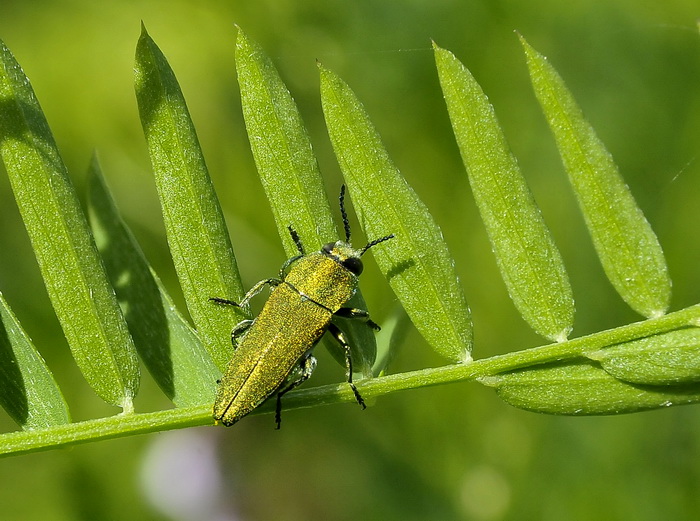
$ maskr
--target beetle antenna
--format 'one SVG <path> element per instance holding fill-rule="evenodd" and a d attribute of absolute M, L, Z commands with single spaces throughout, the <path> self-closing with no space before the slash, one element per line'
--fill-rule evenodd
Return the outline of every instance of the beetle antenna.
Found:
<path fill-rule="evenodd" d="M 390 234 L 390 235 L 382 237 L 378 239 L 376 239 L 368 243 L 365 247 L 361 249 L 359 255 L 362 256 L 367 250 L 376 245 L 383 242 L 393 238 L 396 236 L 394 234 Z"/>
<path fill-rule="evenodd" d="M 340 208 L 343 221 L 344 228 L 346 240 L 345 242 L 350 243 L 350 235 L 351 237 L 350 227 L 344 203 L 345 195 L 345 190 L 346 188 L 344 184 L 341 187 L 339 199 Z"/>
<path fill-rule="evenodd" d="M 291 225 L 287 227 L 294 242 L 299 252 L 302 256 L 305 254 L 304 250 L 303 245 L 297 232 L 293 229 Z"/>

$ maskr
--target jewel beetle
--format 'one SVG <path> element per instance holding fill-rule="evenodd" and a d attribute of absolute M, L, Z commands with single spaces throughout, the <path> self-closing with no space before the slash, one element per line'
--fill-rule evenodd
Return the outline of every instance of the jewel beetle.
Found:
<path fill-rule="evenodd" d="M 370 319 L 367 311 L 355 308 L 343 307 L 356 291 L 359 275 L 363 272 L 362 255 L 369 249 L 394 237 L 393 233 L 372 241 L 358 251 L 350 245 L 350 228 L 344 205 L 345 185 L 340 190 L 339 202 L 345 233 L 345 241 L 340 240 L 326 244 L 317 252 L 306 254 L 300 238 L 292 227 L 288 228 L 300 254 L 285 261 L 277 278 L 264 279 L 251 288 L 240 303 L 222 298 L 210 298 L 214 303 L 243 307 L 266 286 L 273 288 L 269 297 L 256 319 L 242 321 L 233 328 L 231 335 L 235 350 L 226 371 L 219 382 L 212 415 L 216 421 L 230 427 L 269 398 L 276 394 L 275 421 L 279 430 L 281 420 L 281 397 L 311 377 L 316 365 L 312 350 L 326 331 L 330 332 L 344 350 L 348 382 L 359 405 L 365 408 L 365 403 L 352 381 L 352 360 L 350 348 L 344 334 L 332 320 L 334 316 L 360 319 L 375 330 L 380 327 Z"/>

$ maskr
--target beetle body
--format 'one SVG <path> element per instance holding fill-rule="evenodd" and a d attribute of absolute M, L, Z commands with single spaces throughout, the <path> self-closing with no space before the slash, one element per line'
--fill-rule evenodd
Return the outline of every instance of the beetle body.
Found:
<path fill-rule="evenodd" d="M 279 429 L 282 395 L 306 380 L 311 375 L 316 363 L 310 352 L 326 331 L 330 330 L 345 350 L 348 381 L 358 402 L 364 407 L 364 403 L 352 381 L 352 363 L 349 347 L 342 333 L 331 321 L 334 315 L 364 319 L 368 325 L 377 329 L 366 311 L 342 307 L 355 293 L 362 268 L 361 256 L 369 248 L 392 237 L 391 235 L 371 242 L 361 250 L 354 250 L 349 243 L 349 230 L 343 205 L 344 186 L 340 198 L 347 240 L 326 244 L 320 251 L 306 255 L 297 234 L 288 228 L 301 254 L 285 262 L 278 278 L 261 281 L 246 294 L 241 306 L 268 285 L 274 288 L 258 316 L 252 321 L 243 321 L 232 331 L 232 340 L 236 348 L 226 371 L 219 383 L 213 414 L 215 420 L 228 426 L 234 424 L 273 395 L 277 394 L 276 420 Z M 220 304 L 240 305 L 225 299 L 213 298 Z"/>

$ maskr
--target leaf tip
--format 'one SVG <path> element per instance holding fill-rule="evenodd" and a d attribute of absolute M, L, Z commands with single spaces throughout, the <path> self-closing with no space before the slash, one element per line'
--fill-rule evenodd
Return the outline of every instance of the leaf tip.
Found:
<path fill-rule="evenodd" d="M 236 42 L 236 46 L 238 49 L 249 46 L 249 41 L 245 33 L 238 24 L 233 24 L 237 31 Z"/>
<path fill-rule="evenodd" d="M 523 35 L 516 31 L 516 33 L 523 48 L 526 56 L 528 60 L 539 57 L 546 60 L 546 58 L 536 51 L 528 42 Z"/>
<path fill-rule="evenodd" d="M 141 49 L 145 46 L 147 46 L 153 43 L 153 41 L 148 32 L 145 25 L 144 21 L 142 19 L 141 24 L 141 32 L 137 44 L 137 50 Z"/>
<path fill-rule="evenodd" d="M 329 68 L 325 67 L 317 58 L 316 63 L 317 67 L 318 67 L 321 80 L 322 83 L 327 82 L 332 80 L 334 76 L 333 72 Z"/>

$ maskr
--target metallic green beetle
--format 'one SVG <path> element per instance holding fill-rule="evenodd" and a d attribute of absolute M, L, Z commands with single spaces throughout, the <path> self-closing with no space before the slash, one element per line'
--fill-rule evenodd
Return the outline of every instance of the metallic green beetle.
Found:
<path fill-rule="evenodd" d="M 344 204 L 345 186 L 342 186 L 339 200 L 347 240 L 324 245 L 320 251 L 306 255 L 297 233 L 289 226 L 289 231 L 299 251 L 299 255 L 287 260 L 282 267 L 278 278 L 260 281 L 248 292 L 240 303 L 220 298 L 211 298 L 214 302 L 227 305 L 244 306 L 267 285 L 274 288 L 257 318 L 240 322 L 232 331 L 232 341 L 236 350 L 219 384 L 213 410 L 214 420 L 228 426 L 233 425 L 270 397 L 276 393 L 276 422 L 279 429 L 281 418 L 281 397 L 310 377 L 316 365 L 312 350 L 327 330 L 331 332 L 345 352 L 347 379 L 358 403 L 365 409 L 365 403 L 352 381 L 352 361 L 350 348 L 341 331 L 331 320 L 333 316 L 363 319 L 371 327 L 379 331 L 379 326 L 369 319 L 367 311 L 342 306 L 354 295 L 363 266 L 360 257 L 370 248 L 395 236 L 392 234 L 370 242 L 363 249 L 355 250 L 350 244 L 350 230 Z"/>

